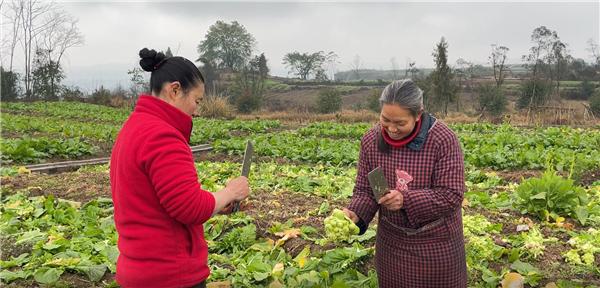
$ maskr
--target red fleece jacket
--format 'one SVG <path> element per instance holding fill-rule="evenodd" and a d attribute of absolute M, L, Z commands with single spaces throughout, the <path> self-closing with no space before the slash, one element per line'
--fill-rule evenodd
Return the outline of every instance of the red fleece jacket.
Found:
<path fill-rule="evenodd" d="M 203 281 L 208 277 L 210 272 L 207 264 L 208 250 L 202 224 L 210 218 L 215 206 L 215 200 L 212 194 L 201 189 L 189 144 L 192 125 L 192 118 L 173 106 L 156 97 L 143 95 L 139 99 L 135 109 L 123 126 L 117 138 L 112 151 L 110 167 L 110 178 L 114 208 L 114 218 L 118 235 L 118 246 L 120 253 L 117 263 L 116 281 L 123 287 L 188 287 Z"/>

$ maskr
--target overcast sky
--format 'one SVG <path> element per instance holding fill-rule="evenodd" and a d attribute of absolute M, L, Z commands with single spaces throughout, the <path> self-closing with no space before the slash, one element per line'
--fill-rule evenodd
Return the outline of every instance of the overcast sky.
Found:
<path fill-rule="evenodd" d="M 146 47 L 164 50 L 169 46 L 175 54 L 194 60 L 198 58 L 197 45 L 203 40 L 208 28 L 218 20 L 230 21 L 237 20 L 255 37 L 257 44 L 255 51 L 266 55 L 273 75 L 285 76 L 288 72 L 282 62 L 283 55 L 292 51 L 306 52 L 333 51 L 341 57 L 336 70 L 348 70 L 356 54 L 361 58 L 364 68 L 391 69 L 391 57 L 395 58 L 402 69 L 409 58 L 416 61 L 418 67 L 433 67 L 432 50 L 443 35 L 449 43 L 449 63 L 454 64 L 459 57 L 484 65 L 490 52 L 490 44 L 495 43 L 509 47 L 509 61 L 516 64 L 532 45 L 530 38 L 533 29 L 542 25 L 556 31 L 561 39 L 567 43 L 571 54 L 578 58 L 590 59 L 586 42 L 591 38 L 598 43 L 600 6 L 598 1 L 578 2 L 534 2 L 528 3 L 506 2 L 431 2 L 354 3 L 226 2 L 169 2 L 165 1 L 121 2 L 59 2 L 62 7 L 79 20 L 78 26 L 85 39 L 84 46 L 70 49 L 63 64 L 67 75 L 65 83 L 90 89 L 102 85 L 113 87 L 118 83 L 129 86 L 127 70 L 137 66 L 139 49 Z"/>

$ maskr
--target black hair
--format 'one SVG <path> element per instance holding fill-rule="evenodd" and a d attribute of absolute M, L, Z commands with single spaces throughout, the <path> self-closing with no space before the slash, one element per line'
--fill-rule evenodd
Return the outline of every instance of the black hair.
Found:
<path fill-rule="evenodd" d="M 197 66 L 196 66 L 189 60 L 183 57 L 176 56 L 174 57 L 166 57 L 164 53 L 144 48 L 138 52 L 141 59 L 139 62 L 141 67 L 144 71 L 151 72 L 150 85 L 151 91 L 158 95 L 160 92 L 164 83 L 178 81 L 181 85 L 183 91 L 185 92 L 197 85 L 204 82 L 204 78 Z"/>

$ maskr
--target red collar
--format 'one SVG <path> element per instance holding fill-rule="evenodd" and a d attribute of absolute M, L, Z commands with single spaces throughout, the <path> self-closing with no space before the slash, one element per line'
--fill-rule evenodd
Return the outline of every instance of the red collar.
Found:
<path fill-rule="evenodd" d="M 392 139 L 388 134 L 386 130 L 382 127 L 382 132 L 381 132 L 386 143 L 387 143 L 393 147 L 397 148 L 402 147 L 409 143 L 418 135 L 421 128 L 422 121 L 421 120 L 423 119 L 418 119 L 420 120 L 416 122 L 416 126 L 411 133 L 407 136 L 401 139 L 397 140 Z"/>
<path fill-rule="evenodd" d="M 192 117 L 183 112 L 170 104 L 155 96 L 145 95 L 140 95 L 135 108 L 134 112 L 143 113 L 147 113 L 155 116 L 166 122 L 181 132 L 184 137 L 189 141 L 192 128 Z"/>

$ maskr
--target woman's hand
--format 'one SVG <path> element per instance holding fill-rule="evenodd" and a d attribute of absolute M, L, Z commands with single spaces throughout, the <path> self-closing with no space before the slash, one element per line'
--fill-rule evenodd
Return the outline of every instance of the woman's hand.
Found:
<path fill-rule="evenodd" d="M 359 220 L 359 217 L 352 211 L 346 208 L 343 208 L 342 210 L 348 218 L 356 224 Z"/>
<path fill-rule="evenodd" d="M 228 194 L 229 193 L 231 193 L 232 201 L 239 201 L 243 200 L 249 196 L 250 190 L 248 180 L 246 177 L 242 176 L 236 178 L 229 181 L 226 185 L 225 189 L 229 190 Z"/>
<path fill-rule="evenodd" d="M 397 190 L 390 190 L 390 192 L 381 197 L 378 203 L 383 206 L 387 209 L 391 211 L 395 211 L 400 210 L 403 206 L 403 196 L 401 192 Z"/>
<path fill-rule="evenodd" d="M 228 214 L 232 212 L 233 205 L 231 204 L 234 202 L 243 200 L 249 196 L 250 190 L 247 177 L 241 176 L 231 180 L 227 183 L 225 188 L 213 194 L 215 198 L 215 208 L 213 212 L 213 216 L 218 213 L 223 214 Z"/>

